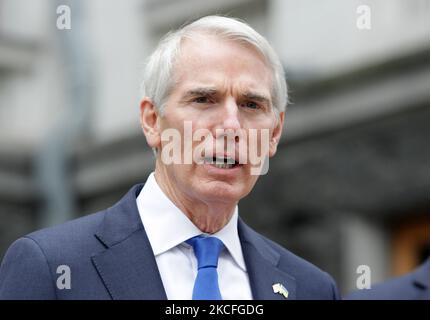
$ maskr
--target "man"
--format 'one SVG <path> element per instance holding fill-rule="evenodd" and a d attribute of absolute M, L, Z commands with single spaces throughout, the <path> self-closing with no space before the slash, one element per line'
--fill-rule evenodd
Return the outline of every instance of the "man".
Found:
<path fill-rule="evenodd" d="M 148 144 L 155 152 L 155 169 L 144 185 L 135 185 L 113 208 L 55 227 L 33 233 L 16 241 L 7 252 L 0 270 L 0 298 L 41 299 L 333 299 L 338 297 L 336 285 L 329 275 L 251 229 L 238 216 L 237 202 L 251 191 L 261 173 L 267 168 L 267 158 L 274 155 L 281 135 L 287 98 L 287 90 L 282 66 L 276 54 L 265 39 L 249 26 L 231 18 L 209 16 L 198 20 L 165 37 L 151 56 L 145 69 L 140 121 Z"/>
<path fill-rule="evenodd" d="M 345 299 L 352 300 L 430 300 L 430 257 L 426 261 L 415 270 L 402 276 L 398 277 L 376 285 L 369 289 L 357 290 L 349 294 Z"/>

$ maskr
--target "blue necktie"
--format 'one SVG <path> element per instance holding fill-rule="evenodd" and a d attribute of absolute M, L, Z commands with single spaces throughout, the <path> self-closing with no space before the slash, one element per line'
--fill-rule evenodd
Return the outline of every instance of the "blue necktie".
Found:
<path fill-rule="evenodd" d="M 222 300 L 222 299 L 218 283 L 218 279 L 217 268 L 219 255 L 224 246 L 221 240 L 215 237 L 196 236 L 186 241 L 189 245 L 193 246 L 194 252 L 198 262 L 198 273 L 194 285 L 192 297 L 193 300 Z"/>

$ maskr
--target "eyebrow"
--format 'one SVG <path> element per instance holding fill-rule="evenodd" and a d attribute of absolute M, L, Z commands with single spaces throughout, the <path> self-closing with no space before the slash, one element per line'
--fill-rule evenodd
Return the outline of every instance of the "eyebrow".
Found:
<path fill-rule="evenodd" d="M 199 96 L 212 96 L 217 94 L 220 92 L 214 87 L 197 87 L 199 88 L 194 88 L 189 90 L 185 92 L 182 98 L 185 99 L 190 97 Z M 246 91 L 241 94 L 241 96 L 247 99 L 256 101 L 264 103 L 271 104 L 271 99 L 267 96 L 266 95 L 255 92 L 250 91 Z"/>
<path fill-rule="evenodd" d="M 200 87 L 196 88 L 186 91 L 183 96 L 183 99 L 185 99 L 189 97 L 200 96 L 209 96 L 214 95 L 218 93 L 218 91 L 216 88 L 212 87 Z"/>
<path fill-rule="evenodd" d="M 270 98 L 263 94 L 247 91 L 242 94 L 242 96 L 248 99 L 264 103 L 267 103 L 269 106 L 270 104 Z"/>

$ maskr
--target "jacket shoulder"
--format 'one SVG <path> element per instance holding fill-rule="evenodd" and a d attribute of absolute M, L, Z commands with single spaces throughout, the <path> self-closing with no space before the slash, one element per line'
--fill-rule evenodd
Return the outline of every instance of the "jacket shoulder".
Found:
<path fill-rule="evenodd" d="M 7 251 L 0 267 L 0 300 L 19 299 L 56 299 L 55 289 L 53 285 L 52 277 L 48 263 L 44 254 L 40 247 L 30 238 L 23 237 L 17 240 L 11 245 Z"/>
<path fill-rule="evenodd" d="M 336 284 L 333 278 L 326 272 L 322 270 L 310 262 L 298 256 L 279 244 L 258 233 L 257 234 L 262 240 L 280 255 L 278 267 L 295 278 L 297 283 L 297 299 L 340 299 L 340 295 Z"/>
<path fill-rule="evenodd" d="M 344 298 L 347 300 L 402 300 L 413 299 L 417 294 L 416 289 L 413 284 L 412 274 L 408 274 L 377 284 L 373 285 L 370 289 L 363 289 L 354 291 L 349 294 Z"/>
<path fill-rule="evenodd" d="M 35 231 L 25 236 L 25 238 L 31 239 L 44 248 L 48 248 L 52 246 L 60 246 L 69 245 L 73 243 L 77 245 L 90 240 L 94 239 L 94 235 L 103 220 L 106 210 L 104 210 L 99 212 L 91 214 L 54 226 Z"/>
<path fill-rule="evenodd" d="M 91 265 L 91 256 L 105 248 L 94 236 L 104 216 L 104 211 L 96 213 L 55 226 L 39 230 L 22 237 L 14 242 L 7 251 L 0 267 L 0 299 L 57 299 L 59 292 L 55 286 L 59 266 L 67 266 L 73 271 L 75 283 L 90 283 L 88 275 L 95 273 Z"/>

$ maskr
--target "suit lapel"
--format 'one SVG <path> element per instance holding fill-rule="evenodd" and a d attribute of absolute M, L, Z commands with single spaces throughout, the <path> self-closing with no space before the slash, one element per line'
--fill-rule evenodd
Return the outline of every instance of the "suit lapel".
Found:
<path fill-rule="evenodd" d="M 153 252 L 140 218 L 135 199 L 144 185 L 136 185 L 114 206 L 108 209 L 95 237 L 104 245 L 106 249 L 92 257 L 93 263 L 106 288 L 113 299 L 167 300 L 167 298 Z M 272 286 L 278 283 L 284 286 L 288 292 L 288 299 L 296 299 L 296 282 L 294 278 L 278 268 L 280 254 L 273 249 L 254 231 L 239 218 L 238 225 L 238 230 L 251 287 L 253 298 L 257 300 L 286 300 L 280 293 L 274 293 Z"/>
<path fill-rule="evenodd" d="M 113 299 L 119 299 L 166 300 L 167 298 L 153 252 L 140 218 L 136 203 L 136 198 L 143 185 L 137 185 L 132 188 L 115 206 L 107 210 L 104 220 L 95 236 L 100 241 L 104 244 L 106 250 L 92 257 L 92 261 L 109 293 Z"/>
<path fill-rule="evenodd" d="M 239 236 L 241 240 L 242 248 L 250 282 L 253 298 L 257 300 L 286 300 L 283 295 L 274 292 L 272 286 L 278 283 L 284 286 L 288 292 L 288 299 L 296 299 L 296 283 L 295 278 L 288 274 L 278 268 L 280 258 L 280 254 L 274 250 L 263 240 L 259 234 L 254 231 L 249 227 L 239 217 L 238 226 Z"/>

